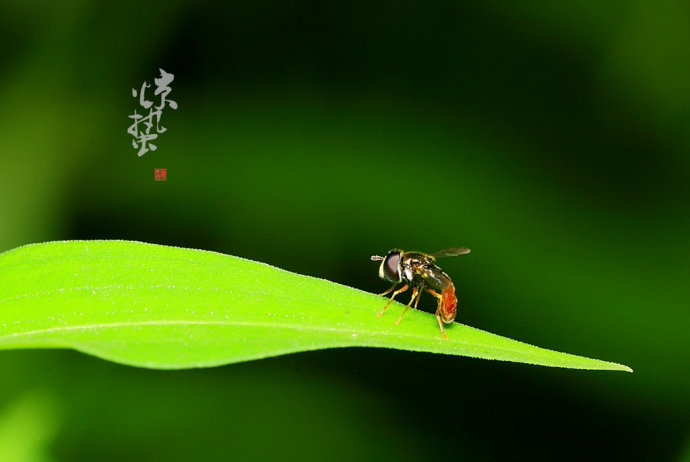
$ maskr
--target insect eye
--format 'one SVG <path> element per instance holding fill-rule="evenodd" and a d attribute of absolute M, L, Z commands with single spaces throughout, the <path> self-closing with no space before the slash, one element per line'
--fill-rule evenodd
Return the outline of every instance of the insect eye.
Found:
<path fill-rule="evenodd" d="M 399 252 L 393 252 L 388 255 L 383 263 L 383 268 L 385 279 L 388 279 L 389 281 L 396 282 L 400 280 L 399 270 L 400 254 Z"/>

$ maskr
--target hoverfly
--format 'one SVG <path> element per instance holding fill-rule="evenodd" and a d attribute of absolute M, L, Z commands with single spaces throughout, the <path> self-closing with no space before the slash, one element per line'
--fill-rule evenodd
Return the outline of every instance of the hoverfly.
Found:
<path fill-rule="evenodd" d="M 379 295 L 384 296 L 393 291 L 388 302 L 377 316 L 381 316 L 396 296 L 412 287 L 413 289 L 412 296 L 401 316 L 396 322 L 398 325 L 413 302 L 415 310 L 424 289 L 438 300 L 438 306 L 435 314 L 443 337 L 447 339 L 443 325 L 452 323 L 456 317 L 457 307 L 457 299 L 455 293 L 455 288 L 449 276 L 436 265 L 436 259 L 446 257 L 456 256 L 470 253 L 470 249 L 464 247 L 447 249 L 431 254 L 415 251 L 409 252 L 398 249 L 393 249 L 384 257 L 376 255 L 370 257 L 372 261 L 381 261 L 379 272 L 380 278 L 393 283 L 391 287 Z M 394 291 L 399 283 L 404 283 L 403 287 Z"/>

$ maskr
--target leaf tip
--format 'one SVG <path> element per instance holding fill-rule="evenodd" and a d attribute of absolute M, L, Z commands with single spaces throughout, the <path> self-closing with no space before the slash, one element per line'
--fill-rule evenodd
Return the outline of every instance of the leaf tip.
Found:
<path fill-rule="evenodd" d="M 617 363 L 609 363 L 614 366 L 611 370 L 627 372 L 630 373 L 634 373 L 633 369 L 626 365 Z"/>

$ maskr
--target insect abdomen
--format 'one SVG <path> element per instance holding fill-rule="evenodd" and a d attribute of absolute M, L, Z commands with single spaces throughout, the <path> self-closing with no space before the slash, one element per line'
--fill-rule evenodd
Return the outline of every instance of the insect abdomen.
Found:
<path fill-rule="evenodd" d="M 454 285 L 451 282 L 441 294 L 443 306 L 442 307 L 442 319 L 444 323 L 452 323 L 456 317 L 457 307 L 457 299 L 455 293 Z"/>

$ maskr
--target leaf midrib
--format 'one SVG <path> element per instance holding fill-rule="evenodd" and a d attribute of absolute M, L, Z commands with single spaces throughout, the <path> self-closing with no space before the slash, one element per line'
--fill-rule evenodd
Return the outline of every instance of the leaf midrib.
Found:
<path fill-rule="evenodd" d="M 205 325 L 239 327 L 260 327 L 282 329 L 288 329 L 298 331 L 325 331 L 344 334 L 368 335 L 372 333 L 334 327 L 302 326 L 264 322 L 228 321 L 214 321 L 165 320 L 161 321 L 126 322 L 102 323 L 86 325 L 62 326 L 16 333 L 0 338 L 0 343 L 6 340 L 35 335 L 75 331 L 83 331 L 95 329 L 112 329 L 132 327 L 163 326 L 178 326 Z M 472 343 L 472 344 L 455 339 L 439 340 L 439 341 L 448 342 L 467 348 L 472 346 L 486 348 L 496 351 L 515 353 L 518 352 L 513 349 L 492 345 Z M 428 340 L 428 336 L 408 333 L 406 332 L 393 334 L 388 332 L 381 332 L 380 337 L 391 336 L 404 338 Z M 535 346 L 543 352 L 555 352 L 555 351 Z"/>
<path fill-rule="evenodd" d="M 324 331 L 342 333 L 357 334 L 358 337 L 363 334 L 370 335 L 370 332 L 364 332 L 354 329 L 346 329 L 334 327 L 310 326 L 285 324 L 265 322 L 231 321 L 169 320 L 162 320 L 160 321 L 121 322 L 89 324 L 85 325 L 61 326 L 16 333 L 0 337 L 0 342 L 7 339 L 49 333 L 78 331 L 82 331 L 94 329 L 111 329 L 133 327 L 160 326 L 172 326 L 203 325 L 238 327 L 258 327 L 314 331 Z M 398 337 L 402 337 L 428 340 L 428 336 L 408 333 L 394 334 L 383 332 L 382 336 L 394 335 Z M 456 340 L 447 340 L 464 346 L 470 344 Z"/>

